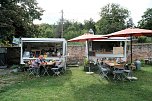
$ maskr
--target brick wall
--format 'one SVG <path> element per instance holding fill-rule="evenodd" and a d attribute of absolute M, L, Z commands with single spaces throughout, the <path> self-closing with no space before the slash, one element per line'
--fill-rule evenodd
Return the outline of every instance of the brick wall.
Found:
<path fill-rule="evenodd" d="M 85 45 L 79 46 L 81 45 L 77 45 L 75 46 L 68 46 L 68 51 L 67 64 L 75 64 L 79 62 L 81 65 L 83 62 L 83 61 L 85 54 Z M 152 57 L 152 43 L 147 43 L 149 44 L 145 43 L 147 44 L 133 44 L 132 48 L 133 50 L 133 60 L 137 59 L 135 58 L 142 59 L 149 57 Z M 7 57 L 9 57 L 8 60 L 8 64 L 19 64 L 20 60 L 20 48 L 8 48 L 7 52 L 8 51 Z M 130 59 L 130 51 L 128 51 L 128 55 L 127 57 L 129 61 Z M 131 45 L 127 46 L 130 47 L 130 46 Z"/>
<path fill-rule="evenodd" d="M 152 57 L 152 43 L 141 43 L 143 44 L 140 43 L 138 44 L 133 44 L 132 47 L 132 51 L 133 55 L 132 53 L 133 57 L 133 60 L 137 59 L 135 58 L 142 59 L 149 57 Z M 130 59 L 130 50 L 128 53 L 128 59 Z"/>
<path fill-rule="evenodd" d="M 68 59 L 67 63 L 69 64 L 73 64 L 79 62 L 80 62 L 82 65 L 85 54 L 85 46 L 68 46 L 68 56 L 67 61 Z M 137 59 L 135 58 L 142 59 L 149 57 L 152 57 L 152 43 L 145 43 L 141 44 L 133 44 L 132 46 L 133 56 L 133 60 Z M 130 51 L 128 51 L 127 60 L 130 60 Z M 128 47 L 130 48 L 130 46 L 128 43 Z"/>
<path fill-rule="evenodd" d="M 77 46 L 68 46 L 68 53 L 67 64 L 77 64 L 79 62 L 81 65 L 83 62 L 83 61 L 85 54 L 85 46 L 75 45 Z"/>

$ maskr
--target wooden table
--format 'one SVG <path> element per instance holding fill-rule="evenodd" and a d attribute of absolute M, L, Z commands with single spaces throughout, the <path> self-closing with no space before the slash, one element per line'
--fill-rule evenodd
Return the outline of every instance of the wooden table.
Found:
<path fill-rule="evenodd" d="M 47 74 L 48 75 L 49 75 L 48 70 L 49 68 L 53 68 L 53 67 L 55 64 L 55 62 L 46 62 L 43 64 L 42 65 L 44 69 L 44 71 L 43 75 Z"/>
<path fill-rule="evenodd" d="M 105 61 L 104 63 L 109 66 L 112 67 L 116 67 L 120 68 L 123 67 L 124 64 L 120 64 L 108 61 Z"/>

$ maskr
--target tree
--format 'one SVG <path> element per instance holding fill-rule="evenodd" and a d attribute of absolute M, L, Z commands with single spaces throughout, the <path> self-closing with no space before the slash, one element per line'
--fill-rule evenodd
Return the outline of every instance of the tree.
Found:
<path fill-rule="evenodd" d="M 38 29 L 38 33 L 36 35 L 35 33 L 33 37 L 43 38 L 41 37 L 46 38 L 55 38 L 55 31 L 56 25 L 51 25 L 43 23 L 44 24 L 37 25 Z"/>
<path fill-rule="evenodd" d="M 138 22 L 138 27 L 140 28 L 147 29 L 151 29 L 152 31 L 152 8 L 148 8 L 144 13 L 141 20 Z M 139 37 L 138 40 L 138 42 L 152 42 L 152 38 L 150 37 Z"/>
<path fill-rule="evenodd" d="M 127 28 L 134 27 L 135 26 L 133 22 L 132 18 L 129 18 L 129 19 L 126 24 L 128 24 L 126 26 Z"/>
<path fill-rule="evenodd" d="M 66 20 L 64 24 L 64 38 L 69 39 L 73 38 L 74 37 L 79 36 L 81 33 L 81 31 L 83 27 L 81 23 L 73 21 L 73 22 Z"/>
<path fill-rule="evenodd" d="M 142 18 L 138 23 L 138 27 L 146 29 L 152 29 L 152 8 L 148 8 L 144 13 L 144 16 L 143 14 Z"/>
<path fill-rule="evenodd" d="M 128 10 L 121 7 L 120 6 L 120 5 L 112 3 L 113 4 L 108 4 L 102 8 L 101 9 L 100 15 L 101 19 L 99 21 L 98 20 L 96 24 L 97 32 L 100 34 L 108 34 L 122 29 L 126 28 L 126 20 L 129 16 L 129 12 Z"/>
<path fill-rule="evenodd" d="M 0 3 L 1 4 L 0 11 L 0 34 L 2 37 L 2 38 L 6 37 L 10 37 L 9 38 L 13 36 L 18 37 L 29 37 L 33 35 L 33 33 L 37 33 L 38 32 L 37 27 L 33 24 L 33 20 L 38 19 L 40 20 L 42 18 L 40 18 L 43 12 L 43 10 L 37 6 L 37 4 L 36 0 L 1 0 Z"/>
<path fill-rule="evenodd" d="M 95 32 L 93 33 L 96 33 L 95 23 L 91 17 L 90 20 L 85 20 L 84 23 L 84 29 L 88 30 L 88 32 L 90 28 L 91 29 Z"/>

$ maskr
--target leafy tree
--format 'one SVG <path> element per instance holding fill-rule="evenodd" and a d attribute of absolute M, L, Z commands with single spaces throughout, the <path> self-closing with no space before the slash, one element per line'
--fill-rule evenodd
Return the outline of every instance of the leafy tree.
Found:
<path fill-rule="evenodd" d="M 132 18 L 129 18 L 129 19 L 126 24 L 128 24 L 126 26 L 127 28 L 134 27 L 135 26 L 133 22 Z"/>
<path fill-rule="evenodd" d="M 146 29 L 152 29 L 152 8 L 148 8 L 144 13 L 144 16 L 143 14 L 142 18 L 138 23 L 138 27 Z"/>
<path fill-rule="evenodd" d="M 85 20 L 84 23 L 84 28 L 87 30 L 91 29 L 95 32 L 93 33 L 96 33 L 95 23 L 96 24 L 91 17 L 90 20 Z"/>
<path fill-rule="evenodd" d="M 56 29 L 56 36 L 57 38 L 61 38 L 62 36 L 62 25 L 61 21 L 57 23 L 59 24 L 58 25 Z M 64 32 L 63 33 L 64 35 Z"/>
<path fill-rule="evenodd" d="M 101 19 L 99 21 L 98 20 L 96 24 L 97 32 L 100 34 L 108 34 L 122 29 L 126 28 L 126 20 L 129 16 L 129 12 L 128 10 L 121 7 L 120 6 L 120 5 L 112 3 L 113 4 L 108 4 L 102 8 L 101 9 L 100 15 Z"/>
<path fill-rule="evenodd" d="M 152 8 L 148 8 L 144 13 L 141 20 L 138 22 L 138 27 L 140 28 L 147 29 L 151 29 L 152 31 Z M 139 37 L 138 40 L 138 42 L 152 42 L 152 38 L 150 37 Z"/>
<path fill-rule="evenodd" d="M 76 21 L 75 23 L 75 21 L 71 22 L 67 20 L 66 20 L 64 24 L 64 38 L 68 39 L 67 40 L 78 36 L 85 33 L 87 31 L 84 29 L 84 25 L 83 24 Z"/>
<path fill-rule="evenodd" d="M 43 38 L 41 37 L 46 38 L 54 38 L 55 36 L 55 31 L 56 25 L 51 25 L 43 23 L 44 24 L 37 25 L 38 27 L 38 33 L 33 36 L 36 37 Z"/>
<path fill-rule="evenodd" d="M 33 35 L 33 33 L 37 33 L 38 32 L 37 28 L 38 27 L 33 24 L 33 20 L 38 19 L 40 20 L 42 18 L 40 18 L 43 12 L 43 10 L 37 6 L 37 4 L 36 0 L 1 0 L 0 3 L 0 35 L 1 35 L 3 39 L 7 37 L 7 39 L 11 39 L 13 37 L 11 36 L 20 37 L 29 37 Z"/>

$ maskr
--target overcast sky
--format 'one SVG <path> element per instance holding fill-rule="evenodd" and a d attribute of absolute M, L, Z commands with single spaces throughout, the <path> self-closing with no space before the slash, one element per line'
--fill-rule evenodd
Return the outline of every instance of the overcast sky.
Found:
<path fill-rule="evenodd" d="M 115 3 L 120 4 L 121 7 L 128 9 L 131 13 L 131 17 L 133 18 L 133 22 L 137 25 L 137 23 L 140 19 L 141 21 L 141 17 L 146 10 L 148 8 L 152 8 L 152 0 L 37 0 L 37 3 L 38 1 L 40 7 L 44 9 L 46 11 L 43 13 L 42 20 L 40 21 L 35 21 L 34 23 L 38 24 L 42 23 L 46 23 L 53 24 L 57 22 L 61 17 L 61 11 L 63 8 L 64 14 L 64 18 L 72 21 L 72 20 L 80 22 L 82 22 L 85 20 L 89 20 L 91 17 L 94 21 L 98 21 L 100 18 L 99 13 L 101 10 L 101 8 L 109 3 Z"/>

